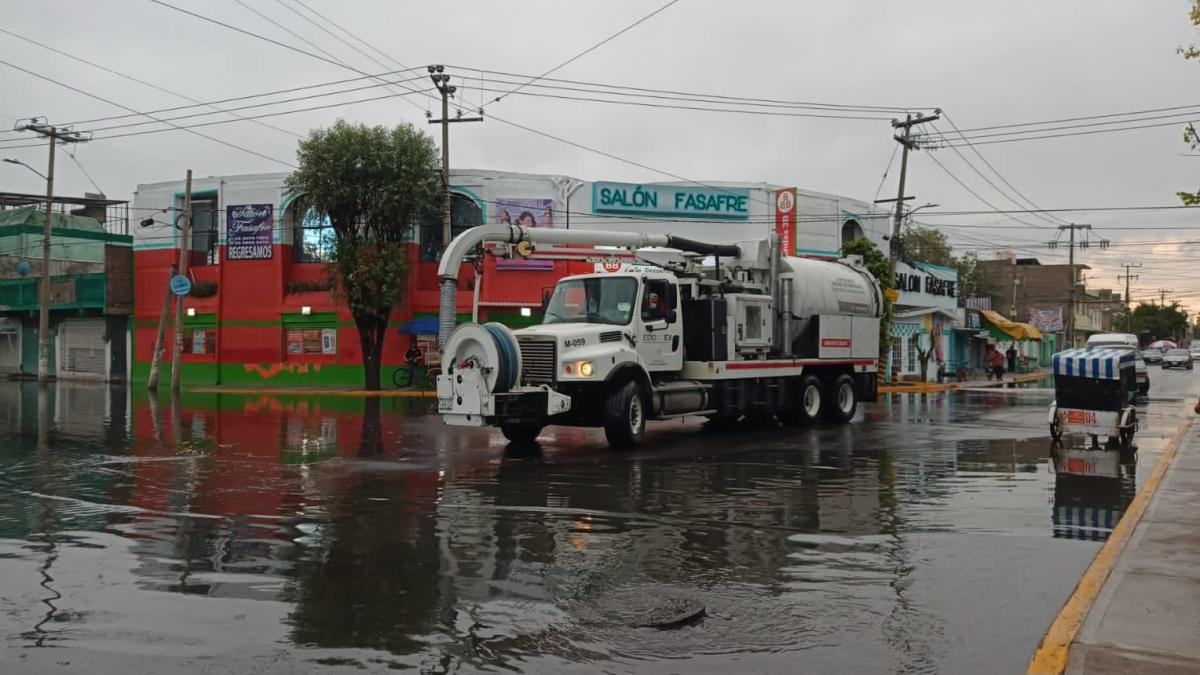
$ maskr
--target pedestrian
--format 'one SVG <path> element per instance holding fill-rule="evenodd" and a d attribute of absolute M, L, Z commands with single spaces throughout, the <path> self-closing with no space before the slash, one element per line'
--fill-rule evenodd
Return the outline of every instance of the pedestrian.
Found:
<path fill-rule="evenodd" d="M 997 348 L 991 352 L 989 359 L 989 367 L 990 373 L 989 380 L 993 374 L 997 381 L 1003 380 L 1003 376 L 1005 371 L 1005 357 Z"/>
<path fill-rule="evenodd" d="M 1009 345 L 1009 347 L 1005 354 L 1006 355 L 1008 371 L 1011 372 L 1016 372 L 1016 366 L 1018 353 L 1015 347 L 1015 343 Z"/>
<path fill-rule="evenodd" d="M 408 373 L 408 379 L 409 387 L 414 387 L 417 383 L 417 369 L 421 359 L 422 355 L 420 350 L 417 346 L 415 340 L 413 340 L 405 354 L 405 359 L 407 363 Z"/>

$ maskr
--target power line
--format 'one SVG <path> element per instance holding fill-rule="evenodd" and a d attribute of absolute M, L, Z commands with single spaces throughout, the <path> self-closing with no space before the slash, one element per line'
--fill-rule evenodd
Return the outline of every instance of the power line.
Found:
<path fill-rule="evenodd" d="M 95 94 L 67 84 L 13 64 L 6 61 L 0 60 L 0 64 L 4 65 L 22 72 L 116 107 L 139 114 L 144 114 L 132 108 Z M 200 137 L 255 156 L 290 167 L 295 168 L 292 164 L 250 149 L 180 126 L 167 122 L 179 129 Z"/>
<path fill-rule="evenodd" d="M 982 137 L 972 137 L 971 140 L 977 145 L 984 145 L 1035 140 L 1039 140 L 1098 134 L 1128 131 L 1169 126 L 1177 126 L 1185 122 L 1194 123 L 1199 116 L 1193 116 L 1192 120 L 1183 119 L 1171 122 L 1102 129 L 1096 129 L 1085 131 L 1066 132 L 1062 133 L 1037 136 L 1026 136 L 1010 138 L 1000 138 L 989 140 L 976 140 Z"/>
<path fill-rule="evenodd" d="M 644 16 L 613 34 L 587 48 L 525 83 L 508 92 L 494 98 L 491 103 L 497 103 L 510 94 L 514 93 L 570 64 L 620 36 L 639 25 L 676 4 L 680 0 L 669 0 L 667 2 L 650 13 Z M 482 106 L 479 113 L 483 113 Z"/>
<path fill-rule="evenodd" d="M 925 154 L 944 172 L 969 193 L 988 206 L 992 208 L 994 213 L 1001 213 L 1001 210 L 970 187 L 946 167 L 930 152 Z M 1020 219 L 1010 214 L 1004 214 L 1010 219 L 1026 226 L 1038 229 L 1044 229 L 1044 226 L 1039 226 Z M 929 215 L 928 211 L 925 215 Z"/>
<path fill-rule="evenodd" d="M 24 41 L 60 55 L 93 67 L 116 76 L 151 88 L 156 90 L 197 104 L 206 105 L 190 97 L 147 81 L 99 64 L 89 60 L 53 47 L 28 37 L 21 35 L 0 27 L 0 32 Z M 261 126 L 299 138 L 303 137 L 291 131 L 262 122 L 254 122 Z"/>
<path fill-rule="evenodd" d="M 1021 204 L 1009 198 L 1022 209 L 1028 206 L 1038 210 L 1040 207 L 1009 182 L 984 156 L 981 151 L 972 144 L 954 122 L 948 113 L 942 112 L 945 119 L 959 136 L 963 138 L 966 143 L 981 161 L 1010 189 L 1026 203 Z M 1048 216 L 1037 214 L 1044 220 L 1051 223 L 1062 224 L 1067 222 L 1056 216 Z M 954 151 L 961 155 L 956 146 Z"/>

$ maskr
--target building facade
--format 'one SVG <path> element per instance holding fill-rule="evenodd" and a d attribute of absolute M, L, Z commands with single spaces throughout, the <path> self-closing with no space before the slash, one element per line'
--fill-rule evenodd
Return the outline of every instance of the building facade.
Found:
<path fill-rule="evenodd" d="M 108 200 L 98 195 L 81 198 L 57 197 L 53 204 L 50 257 L 50 374 L 57 378 L 123 382 L 129 377 L 130 347 L 129 318 L 133 308 L 132 284 L 133 256 L 124 201 Z M 44 196 L 0 192 L 0 377 L 36 378 L 38 370 L 40 294 L 45 209 Z"/>
<path fill-rule="evenodd" d="M 327 265 L 333 256 L 334 235 L 327 221 L 300 208 L 285 187 L 286 173 L 206 177 L 193 181 L 189 268 L 193 291 L 185 299 L 182 381 L 195 384 L 360 386 L 362 382 L 361 352 L 352 316 L 330 289 Z M 836 258 L 844 241 L 864 237 L 884 248 L 888 231 L 888 214 L 871 204 L 848 198 L 763 183 L 638 183 L 582 180 L 566 176 L 474 170 L 452 171 L 452 236 L 478 225 L 510 223 L 533 227 L 630 230 L 674 234 L 721 243 L 760 239 L 775 231 L 796 255 Z M 133 378 L 144 379 L 148 371 L 171 268 L 178 258 L 179 231 L 174 225 L 185 198 L 183 181 L 138 185 L 133 209 L 144 226 L 133 228 L 136 266 Z M 497 321 L 516 327 L 539 322 L 542 302 L 562 275 L 595 271 L 601 263 L 581 261 L 485 258 L 479 271 L 463 269 L 456 308 L 464 320 L 471 315 L 473 297 L 478 294 L 480 321 Z M 442 223 L 439 211 L 415 224 L 410 237 L 406 299 L 394 309 L 383 352 L 384 382 L 404 361 L 403 354 L 413 340 L 433 358 L 439 296 L 436 269 L 442 250 Z"/>

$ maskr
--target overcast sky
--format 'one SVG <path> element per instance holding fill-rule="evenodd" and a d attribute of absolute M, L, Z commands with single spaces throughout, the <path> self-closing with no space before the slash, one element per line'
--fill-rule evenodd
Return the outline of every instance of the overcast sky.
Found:
<path fill-rule="evenodd" d="M 730 2 L 683 0 L 556 73 L 554 77 L 634 86 L 777 99 L 883 106 L 941 107 L 961 129 L 1193 104 L 1200 63 L 1184 62 L 1174 49 L 1197 39 L 1185 0 L 1087 1 Z M 896 144 L 888 121 L 759 116 L 621 106 L 516 95 L 489 108 L 496 116 L 690 179 L 772 182 L 873 200 Z M 4 3 L 4 29 L 199 100 L 216 100 L 355 77 L 354 73 L 142 0 L 9 2 Z M 310 6 L 409 67 L 435 63 L 524 74 L 539 74 L 644 16 L 666 0 L 590 2 L 460 0 L 454 3 L 375 0 L 303 0 Z M 1176 190 L 1200 188 L 1200 157 L 1187 156 L 1180 124 L 1125 132 L 976 146 L 1005 179 L 1041 208 L 1174 204 Z M 1134 299 L 1166 287 L 1193 309 L 1200 309 L 1200 245 L 1122 243 L 1200 239 L 1200 220 L 1192 212 L 1060 213 L 1067 220 L 1090 223 L 1116 246 L 1083 252 L 1078 260 L 1093 267 L 1089 287 L 1117 286 L 1118 262 L 1143 261 Z M 181 178 L 187 167 L 204 176 L 286 170 L 287 166 L 180 131 L 98 141 L 77 148 L 77 158 L 109 196 L 129 197 L 138 184 Z M 666 176 L 489 120 L 454 127 L 451 165 L 625 181 L 670 180 Z M 108 74 L 0 32 L 0 59 L 143 112 L 185 104 L 185 100 Z M 170 0 L 175 4 L 314 53 L 322 49 L 366 73 L 385 70 L 291 12 L 295 0 L 241 0 L 300 36 L 294 37 L 233 0 Z M 0 64 L 0 129 L 33 114 L 61 123 L 124 114 L 124 110 Z M 981 257 L 992 257 L 994 244 L 1012 244 L 1019 255 L 1065 262 L 1065 249 L 1047 249 L 1053 226 L 1030 215 L 1018 216 L 1038 229 L 995 215 L 927 218 L 948 233 L 959 252 L 979 245 Z M 263 120 L 297 135 L 336 120 L 425 125 L 426 96 L 409 96 Z M 908 193 L 934 211 L 991 209 L 955 182 L 922 151 L 910 158 Z M 197 130 L 284 162 L 294 162 L 296 136 L 241 121 Z M 1016 207 L 979 177 L 951 148 L 931 151 L 952 173 L 997 208 Z M 0 190 L 42 192 L 43 181 L 20 167 L 0 163 Z M 77 166 L 60 154 L 56 192 L 75 195 L 92 188 Z M 45 148 L 18 148 L 13 134 L 0 134 L 0 154 L 44 168 Z M 459 83 L 461 99 L 473 105 L 486 96 L 474 78 Z M 286 106 L 291 108 L 386 94 L 373 89 Z M 895 196 L 898 162 L 884 182 L 881 196 Z M 961 152 L 986 174 L 988 168 L 966 147 Z M 82 129 L 133 120 L 77 125 Z"/>

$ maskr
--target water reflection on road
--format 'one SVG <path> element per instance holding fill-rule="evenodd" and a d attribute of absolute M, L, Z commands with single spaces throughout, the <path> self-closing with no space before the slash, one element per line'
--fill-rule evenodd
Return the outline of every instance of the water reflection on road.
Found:
<path fill-rule="evenodd" d="M 124 390 L 60 385 L 50 391 L 39 417 L 37 387 L 0 383 L 0 594 L 7 606 L 0 619 L 8 659 L 34 667 L 65 659 L 103 672 L 191 670 L 216 658 L 233 672 L 412 667 L 434 672 L 503 668 L 532 672 L 607 671 L 697 672 L 826 670 L 903 672 L 1019 669 L 1099 544 L 1056 537 L 1058 502 L 1043 428 L 1046 395 L 969 394 L 901 397 L 872 406 L 852 426 L 715 433 L 695 423 L 654 426 L 646 449 L 628 454 L 609 453 L 596 433 L 550 429 L 540 448 L 516 450 L 485 430 L 447 431 L 421 401 L 185 394 L 181 402 L 152 401 Z M 704 621 L 676 632 L 633 627 L 644 614 L 671 597 L 695 600 L 709 608 Z"/>

